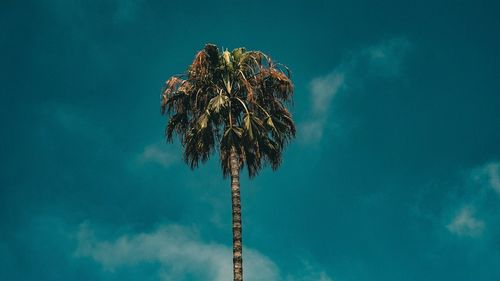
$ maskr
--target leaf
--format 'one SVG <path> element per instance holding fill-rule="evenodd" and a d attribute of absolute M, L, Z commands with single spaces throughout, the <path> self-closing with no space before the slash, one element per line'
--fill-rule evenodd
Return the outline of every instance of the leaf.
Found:
<path fill-rule="evenodd" d="M 243 129 L 242 129 L 238 127 L 233 126 L 231 127 L 230 127 L 225 131 L 224 136 L 225 137 L 231 136 L 233 134 L 237 136 L 238 138 L 242 138 L 241 137 L 243 133 Z"/>
<path fill-rule="evenodd" d="M 271 117 L 267 117 L 265 121 L 266 125 L 276 133 L 278 133 L 278 131 Z"/>
<path fill-rule="evenodd" d="M 249 114 L 245 114 L 244 119 L 244 124 L 245 128 L 248 133 L 249 136 L 251 140 L 254 138 L 252 127 L 252 123 L 251 116 Z"/>
<path fill-rule="evenodd" d="M 209 115 L 205 113 L 200 116 L 199 121 L 198 119 L 199 130 L 203 130 L 204 129 L 208 126 L 209 116 Z"/>
<path fill-rule="evenodd" d="M 233 70 L 233 65 L 231 55 L 231 53 L 227 50 L 223 52 L 223 56 L 224 62 L 226 67 L 231 71 Z"/>
<path fill-rule="evenodd" d="M 239 137 L 240 139 L 243 134 L 243 129 L 242 129 L 238 127 L 233 127 L 233 130 L 238 137 Z"/>
<path fill-rule="evenodd" d="M 243 85 L 247 93 L 247 99 L 250 103 L 251 102 L 254 100 L 254 91 L 251 84 L 250 83 L 247 79 L 243 72 L 244 71 L 239 70 L 240 77 L 240 81 L 242 85 Z"/>
<path fill-rule="evenodd" d="M 211 99 L 208 105 L 208 107 L 209 111 L 213 111 L 214 112 L 219 113 L 222 108 L 226 108 L 228 103 L 229 99 L 226 95 L 220 94 Z"/>
<path fill-rule="evenodd" d="M 232 52 L 233 57 L 236 62 L 239 63 L 240 59 L 241 61 L 242 55 L 246 52 L 245 48 L 235 48 Z"/>
<path fill-rule="evenodd" d="M 261 119 L 255 115 L 252 114 L 251 118 L 252 122 L 252 124 L 254 127 L 254 128 L 258 129 L 262 129 L 264 125 Z"/>

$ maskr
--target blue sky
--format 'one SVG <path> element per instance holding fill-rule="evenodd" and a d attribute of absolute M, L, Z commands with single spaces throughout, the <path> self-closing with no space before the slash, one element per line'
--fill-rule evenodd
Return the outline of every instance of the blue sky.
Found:
<path fill-rule="evenodd" d="M 260 49 L 291 68 L 296 91 L 293 114 L 298 126 L 298 138 L 287 148 L 281 168 L 274 173 L 267 169 L 251 181 L 244 173 L 242 180 L 245 277 L 249 281 L 500 280 L 500 115 L 499 6 L 493 1 L 287 1 L 237 2 L 117 0 L 95 1 L 2 1 L 0 12 L 1 92 L 4 106 L 0 112 L 3 132 L 0 142 L 3 157 L 0 181 L 0 279 L 18 281 L 89 280 L 214 281 L 231 280 L 231 234 L 229 182 L 223 179 L 216 156 L 193 172 L 182 161 L 180 144 L 164 144 L 163 131 L 165 120 L 159 113 L 160 90 L 167 77 L 184 71 L 196 53 L 207 41 L 228 48 Z"/>

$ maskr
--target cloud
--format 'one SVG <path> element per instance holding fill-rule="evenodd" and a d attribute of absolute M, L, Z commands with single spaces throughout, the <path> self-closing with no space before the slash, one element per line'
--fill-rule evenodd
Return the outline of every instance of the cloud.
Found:
<path fill-rule="evenodd" d="M 314 78 L 311 82 L 310 87 L 312 95 L 312 107 L 314 112 L 318 114 L 325 114 L 328 109 L 329 105 L 331 101 L 338 92 L 344 83 L 345 78 L 345 73 L 334 72 L 322 77 Z"/>
<path fill-rule="evenodd" d="M 287 276 L 286 281 L 333 281 L 333 280 L 326 272 L 319 270 L 311 265 L 308 261 L 304 260 L 303 259 L 302 264 L 301 272 L 295 275 L 291 275 Z"/>
<path fill-rule="evenodd" d="M 489 179 L 489 183 L 490 187 L 494 189 L 496 192 L 500 193 L 500 163 L 496 162 L 492 163 L 490 163 L 485 166 Z"/>
<path fill-rule="evenodd" d="M 458 202 L 454 202 L 455 205 L 460 204 L 464 206 L 459 208 L 450 222 L 446 226 L 449 232 L 456 235 L 464 237 L 480 237 L 485 231 L 487 224 L 491 225 L 495 219 L 494 210 L 487 207 L 489 200 L 496 200 L 496 196 L 492 197 L 492 191 L 500 194 L 500 177 L 499 173 L 500 167 L 500 163 L 496 162 L 488 162 L 476 168 L 469 170 L 463 180 L 464 189 L 466 196 Z M 478 212 L 481 216 L 481 220 L 477 217 Z M 495 228 L 488 231 L 496 232 Z"/>
<path fill-rule="evenodd" d="M 347 57 L 331 72 L 325 75 L 313 78 L 309 84 L 309 88 L 311 95 L 309 119 L 299 123 L 299 139 L 304 143 L 312 143 L 321 140 L 328 119 L 330 107 L 335 97 L 340 93 L 347 90 L 351 84 L 359 86 L 363 84 L 363 77 L 370 76 L 379 76 L 385 79 L 399 77 L 403 60 L 410 47 L 409 40 L 402 38 L 394 38 L 373 46 L 368 47 L 354 53 Z"/>
<path fill-rule="evenodd" d="M 450 243 L 450 235 L 461 237 L 474 238 L 477 243 L 482 243 L 488 246 L 497 243 L 496 239 L 500 234 L 500 228 L 497 223 L 500 218 L 500 198 L 498 195 L 499 172 L 500 162 L 485 162 L 484 164 L 462 171 L 458 174 L 457 181 L 453 183 L 453 186 L 441 186 L 444 182 L 434 183 L 430 183 L 427 188 L 422 188 L 427 195 L 422 195 L 428 199 L 422 197 L 418 200 L 422 200 L 414 210 L 416 216 L 426 220 L 434 225 L 444 236 L 446 243 Z M 439 205 L 439 209 L 435 204 L 436 198 L 440 198 Z"/>
<path fill-rule="evenodd" d="M 164 225 L 149 233 L 139 233 L 123 235 L 115 239 L 107 240 L 99 240 L 87 222 L 80 226 L 77 236 L 77 248 L 74 255 L 78 258 L 89 258 L 100 264 L 105 272 L 113 273 L 129 267 L 139 266 L 143 264 L 156 264 L 158 268 L 157 272 L 159 280 L 167 281 L 174 280 L 184 280 L 189 277 L 197 280 L 218 281 L 232 280 L 232 248 L 224 244 L 203 241 L 193 228 L 173 224 Z M 286 280 L 281 277 L 279 269 L 275 263 L 255 249 L 244 248 L 244 269 L 245 279 L 249 281 L 273 281 Z M 333 281 L 326 272 L 307 265 L 305 273 L 287 276 L 286 281 Z"/>
<path fill-rule="evenodd" d="M 457 214 L 447 226 L 447 228 L 450 232 L 459 236 L 468 237 L 476 237 L 480 236 L 483 232 L 485 227 L 485 223 L 474 216 L 474 209 L 470 206 L 466 206 L 461 208 Z"/>
<path fill-rule="evenodd" d="M 401 75 L 402 71 L 401 67 L 405 56 L 411 47 L 411 45 L 407 39 L 403 38 L 395 38 L 380 44 L 367 48 L 361 52 L 360 60 L 366 59 L 372 73 L 374 75 L 382 76 L 387 79 L 388 78 L 398 77 Z"/>
<path fill-rule="evenodd" d="M 317 141 L 321 139 L 323 135 L 323 129 L 325 120 L 324 118 L 322 119 L 310 120 L 302 122 L 299 124 L 299 128 L 300 136 L 299 134 L 300 141 L 304 142 L 305 143 L 312 143 Z"/>
<path fill-rule="evenodd" d="M 485 189 L 494 191 L 500 194 L 500 162 L 490 162 L 472 170 L 470 173 L 470 177 L 473 181 L 473 182 L 477 184 Z"/>
<path fill-rule="evenodd" d="M 177 154 L 172 152 L 168 149 L 166 144 L 152 144 L 145 147 L 143 151 L 141 152 L 137 158 L 138 163 L 142 165 L 149 163 L 153 163 L 158 164 L 166 168 L 170 166 L 177 161 Z"/>
<path fill-rule="evenodd" d="M 286 281 L 334 281 L 323 271 L 319 271 L 321 272 L 315 272 L 305 273 L 307 274 L 296 277 L 298 276 L 291 276 L 287 277 Z"/>
<path fill-rule="evenodd" d="M 99 241 L 87 224 L 82 224 L 78 234 L 78 247 L 75 254 L 79 257 L 89 257 L 101 264 L 105 270 L 114 271 L 122 267 L 154 262 L 159 264 L 161 268 L 159 274 L 162 280 L 181 280 L 187 276 L 198 276 L 199 280 L 218 281 L 232 280 L 232 248 L 216 243 L 209 243 L 202 241 L 192 229 L 177 225 L 165 225 L 153 232 L 122 236 L 112 241 Z M 271 281 L 278 280 L 279 276 L 277 267 L 272 261 L 255 250 L 245 248 L 245 271 L 246 279 L 250 281 L 265 280 Z"/>

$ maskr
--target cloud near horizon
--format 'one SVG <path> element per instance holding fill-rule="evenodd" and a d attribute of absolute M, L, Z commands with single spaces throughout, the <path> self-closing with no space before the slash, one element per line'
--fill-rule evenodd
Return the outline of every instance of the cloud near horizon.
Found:
<path fill-rule="evenodd" d="M 149 263 L 158 264 L 158 280 L 168 281 L 173 280 L 183 280 L 188 277 L 195 277 L 199 280 L 216 281 L 232 280 L 232 247 L 218 243 L 203 241 L 195 229 L 175 224 L 163 225 L 148 233 L 142 233 L 126 234 L 111 240 L 101 240 L 96 236 L 95 232 L 88 223 L 82 223 L 77 234 L 77 248 L 74 254 L 78 258 L 90 258 L 101 265 L 104 271 L 111 272 L 117 272 L 121 269 Z M 262 280 L 273 281 L 285 280 L 280 276 L 280 271 L 277 265 L 267 257 L 254 249 L 244 248 L 245 279 L 249 281 L 258 281 Z M 325 272 L 309 266 L 307 272 L 299 275 L 288 275 L 286 280 L 291 281 L 299 280 L 316 281 L 333 281 Z"/>

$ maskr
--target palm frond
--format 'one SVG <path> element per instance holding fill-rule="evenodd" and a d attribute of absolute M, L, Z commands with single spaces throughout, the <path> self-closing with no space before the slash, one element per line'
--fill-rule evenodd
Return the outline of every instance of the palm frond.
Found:
<path fill-rule="evenodd" d="M 256 176 L 262 168 L 269 164 L 272 169 L 277 169 L 281 162 L 284 147 L 295 135 L 296 131 L 292 116 L 284 104 L 292 102 L 293 86 L 290 76 L 290 72 L 286 66 L 273 62 L 269 56 L 260 51 L 248 51 L 244 48 L 237 48 L 232 51 L 220 51 L 214 44 L 207 44 L 195 57 L 186 74 L 171 77 L 162 89 L 161 112 L 169 117 L 165 131 L 167 141 L 172 141 L 174 135 L 178 135 L 184 148 L 184 159 L 191 169 L 206 161 L 214 151 L 218 151 L 224 177 L 230 174 L 230 155 L 232 148 L 237 152 L 241 168 L 246 166 L 250 177 Z"/>

